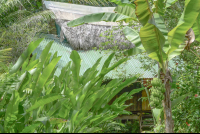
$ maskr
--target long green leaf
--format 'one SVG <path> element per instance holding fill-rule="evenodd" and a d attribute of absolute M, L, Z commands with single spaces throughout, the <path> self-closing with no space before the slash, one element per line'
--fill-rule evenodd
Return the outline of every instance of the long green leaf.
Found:
<path fill-rule="evenodd" d="M 20 94 L 21 94 L 23 90 L 26 86 L 27 85 L 28 85 L 31 79 L 31 74 L 28 72 L 26 72 L 21 76 L 20 81 L 17 85 L 16 87 L 16 91 L 17 89 Z"/>
<path fill-rule="evenodd" d="M 47 57 L 46 55 L 46 60 L 44 64 L 44 68 L 45 67 L 49 64 L 52 53 L 48 53 Z"/>
<path fill-rule="evenodd" d="M 54 41 L 50 41 L 46 46 L 44 50 L 42 52 L 39 58 L 39 60 L 41 63 L 45 63 L 46 59 L 47 59 L 49 54 L 48 54 L 52 45 Z"/>
<path fill-rule="evenodd" d="M 109 56 L 104 63 L 103 68 L 102 66 L 102 70 L 107 69 L 109 66 L 111 62 L 111 61 L 115 55 L 115 53 L 110 54 Z"/>
<path fill-rule="evenodd" d="M 200 14 L 199 14 L 193 26 L 192 27 L 193 30 L 195 34 L 195 40 L 199 42 L 200 42 Z"/>
<path fill-rule="evenodd" d="M 138 32 L 131 28 L 127 26 L 123 28 L 123 31 L 125 36 L 128 40 L 134 44 L 135 44 L 136 47 L 130 49 L 125 51 L 124 54 L 128 56 L 130 56 L 135 55 L 140 53 L 145 52 L 144 47 L 143 48 L 142 43 Z"/>
<path fill-rule="evenodd" d="M 31 72 L 35 74 L 31 77 L 33 78 L 33 82 L 31 83 L 30 88 L 34 90 L 37 85 L 38 81 L 42 71 L 43 67 L 42 65 L 44 64 L 41 62 L 39 62 L 37 68 L 32 70 L 34 71 L 33 72 Z"/>
<path fill-rule="evenodd" d="M 130 56 L 139 54 L 145 52 L 145 50 L 140 49 L 136 47 L 132 48 L 128 50 L 127 49 L 124 53 L 124 55 Z"/>
<path fill-rule="evenodd" d="M 122 6 L 131 5 L 133 6 L 131 2 L 128 0 L 108 0 L 110 1 L 117 4 L 118 5 Z"/>
<path fill-rule="evenodd" d="M 120 14 L 121 14 L 131 17 L 131 18 L 124 20 L 127 22 L 130 20 L 138 21 L 136 16 L 135 13 L 135 7 L 131 7 L 130 4 L 129 5 L 121 6 L 117 6 L 114 11 Z"/>
<path fill-rule="evenodd" d="M 152 9 L 154 13 L 157 13 L 161 15 L 164 15 L 165 7 L 165 0 L 154 0 L 154 8 Z"/>
<path fill-rule="evenodd" d="M 102 58 L 101 56 L 92 67 L 87 69 L 84 73 L 82 77 L 80 82 L 84 85 L 89 81 L 95 78 L 97 74 L 98 73 L 97 68 L 99 65 Z M 85 93 L 86 92 L 83 88 L 83 93 Z"/>
<path fill-rule="evenodd" d="M 106 121 L 111 120 L 117 117 L 119 115 L 113 114 L 111 115 L 106 116 L 102 119 L 100 119 L 96 121 L 98 123 L 95 123 L 95 126 L 97 126 L 103 122 Z"/>
<path fill-rule="evenodd" d="M 30 63 L 36 60 L 37 53 L 33 54 L 33 55 L 30 60 Z"/>
<path fill-rule="evenodd" d="M 35 60 L 29 63 L 26 69 L 26 71 L 32 70 L 32 69 L 36 67 L 39 61 L 39 59 Z"/>
<path fill-rule="evenodd" d="M 155 13 L 153 14 L 154 16 L 155 23 L 151 23 L 154 25 L 158 28 L 165 38 L 165 45 L 163 47 L 164 52 L 167 53 L 169 49 L 168 34 L 168 32 L 165 25 L 164 20 L 158 13 Z"/>
<path fill-rule="evenodd" d="M 34 105 L 32 105 L 28 110 L 27 108 L 26 112 L 29 112 L 39 107 L 54 101 L 60 99 L 64 97 L 62 95 L 54 94 L 48 94 L 50 95 L 46 95 L 45 97 L 41 97 L 37 100 L 39 101 L 36 101 Z"/>
<path fill-rule="evenodd" d="M 31 42 L 26 50 L 24 51 L 15 64 L 11 69 L 10 72 L 10 74 L 15 73 L 18 71 L 24 62 L 25 60 L 26 62 L 26 60 L 29 56 L 38 46 L 43 39 L 44 38 L 40 39 L 36 40 L 38 41 Z"/>
<path fill-rule="evenodd" d="M 183 95 L 175 99 L 171 102 L 171 106 L 172 108 L 178 104 L 182 102 L 182 100 L 188 96 L 188 94 L 184 95 Z"/>
<path fill-rule="evenodd" d="M 68 100 L 66 100 L 62 102 L 62 105 L 60 110 L 59 111 L 58 116 L 62 118 L 66 118 L 69 114 L 69 110 L 68 109 L 72 106 L 68 106 L 71 105 Z M 67 110 L 66 111 L 66 109 L 67 109 Z"/>
<path fill-rule="evenodd" d="M 40 95 L 41 91 L 40 91 L 43 87 L 45 83 L 46 83 L 49 78 L 49 77 L 51 74 L 56 65 L 60 59 L 62 57 L 58 57 L 54 59 L 53 59 L 50 64 L 46 65 L 48 66 L 44 68 L 43 72 L 39 78 L 37 87 L 37 91 L 34 92 L 36 93 L 33 93 L 37 96 Z"/>
<path fill-rule="evenodd" d="M 19 133 L 34 133 L 36 128 L 40 126 L 38 125 L 42 124 L 38 122 L 33 124 L 32 124 L 26 127 L 22 130 L 23 131 Z"/>
<path fill-rule="evenodd" d="M 178 46 L 180 47 L 169 54 L 168 55 L 168 60 L 169 62 L 172 58 L 176 57 L 176 56 L 181 54 L 185 47 L 185 44 L 182 45 L 182 44 Z"/>
<path fill-rule="evenodd" d="M 35 121 L 35 122 L 38 121 L 44 124 L 45 126 L 49 120 L 49 117 L 39 117 L 41 118 L 37 118 Z"/>
<path fill-rule="evenodd" d="M 167 8 L 171 6 L 176 2 L 179 0 L 167 0 L 166 5 L 165 9 L 166 8 Z"/>
<path fill-rule="evenodd" d="M 75 131 L 75 126 L 76 128 L 75 124 L 76 126 L 75 122 L 77 117 L 79 113 L 79 111 L 75 110 L 73 110 L 72 116 L 70 122 L 71 120 L 71 131 L 72 129 L 74 133 Z"/>
<path fill-rule="evenodd" d="M 79 74 L 81 65 L 79 64 L 81 64 L 81 60 L 79 55 L 77 51 L 73 50 L 70 56 L 70 57 L 72 60 L 72 70 L 73 78 L 76 83 L 79 83 Z"/>
<path fill-rule="evenodd" d="M 7 93 L 5 91 L 1 97 L 2 98 L 3 98 L 0 103 L 0 110 L 3 108 L 6 103 L 6 97 Z"/>
<path fill-rule="evenodd" d="M 106 94 L 105 94 L 96 102 L 94 107 L 93 108 L 96 112 L 103 106 L 101 105 L 106 105 L 108 103 L 109 99 L 110 97 L 111 99 L 110 95 L 112 94 L 113 90 L 115 90 L 117 86 L 121 84 L 121 80 L 119 79 L 113 79 L 113 80 L 108 83 L 109 84 L 106 84 L 105 88 L 109 89 L 108 90 Z M 105 101 L 106 100 L 108 101 Z"/>
<path fill-rule="evenodd" d="M 161 109 L 155 109 L 157 108 L 153 109 L 152 110 L 153 115 L 156 120 L 157 124 L 159 124 L 159 120 L 161 115 L 162 110 L 163 112 L 163 108 Z"/>
<path fill-rule="evenodd" d="M 110 101 L 115 95 L 119 93 L 122 89 L 131 84 L 137 80 L 137 77 L 133 77 L 128 79 L 127 79 L 118 86 L 117 89 L 116 89 L 112 92 L 110 97 L 108 101 Z M 137 91 L 136 89 L 135 91 Z"/>
<path fill-rule="evenodd" d="M 82 131 L 82 132 L 87 133 L 92 133 L 102 130 L 102 128 L 96 127 L 91 127 L 93 128 L 88 128 Z"/>
<path fill-rule="evenodd" d="M 99 119 L 101 117 L 99 116 L 103 116 L 101 115 L 94 115 L 94 117 L 92 113 L 89 113 L 87 116 L 81 119 L 83 122 L 80 124 L 82 124 L 80 129 L 77 130 L 78 133 L 83 132 L 84 129 L 85 131 L 85 128 L 95 121 Z"/>
<path fill-rule="evenodd" d="M 27 66 L 29 62 L 29 58 L 27 58 L 23 64 L 21 69 L 21 73 L 24 73 L 26 70 Z"/>
<path fill-rule="evenodd" d="M 8 131 L 9 127 L 15 123 L 17 119 L 18 109 L 19 103 L 21 100 L 21 99 L 17 90 L 14 90 L 12 94 L 12 96 L 8 104 L 5 116 L 4 127 L 5 132 Z"/>
<path fill-rule="evenodd" d="M 136 8 L 136 15 L 138 18 L 140 22 L 143 26 L 145 26 L 147 22 L 151 19 L 152 15 L 152 13 L 149 5 L 148 0 L 135 0 Z"/>
<path fill-rule="evenodd" d="M 116 13 L 113 13 L 108 12 L 104 13 L 96 13 L 88 15 L 86 15 L 84 16 L 69 22 L 69 23 L 66 24 L 70 27 L 72 27 L 84 24 L 86 23 L 97 22 L 103 21 L 116 22 L 130 18 L 131 18 L 131 17 L 124 15 Z"/>
<path fill-rule="evenodd" d="M 100 76 L 106 76 L 104 75 L 110 72 L 110 71 L 117 67 L 121 64 L 127 61 L 129 59 L 127 58 L 123 58 L 125 59 L 121 59 L 116 63 L 110 67 L 101 71 Z"/>
<path fill-rule="evenodd" d="M 125 37 L 137 47 L 142 46 L 142 43 L 138 32 L 135 30 L 127 26 L 123 28 L 123 30 Z"/>
<path fill-rule="evenodd" d="M 62 81 L 65 76 L 66 73 L 70 66 L 71 62 L 68 62 L 65 67 L 62 68 L 61 73 L 59 77 L 59 80 Z"/>
<path fill-rule="evenodd" d="M 151 56 L 151 58 L 156 60 L 162 65 L 163 65 L 165 60 L 167 59 L 167 55 L 166 54 L 163 50 L 163 48 L 165 44 L 165 39 L 163 35 L 160 31 L 155 25 L 148 23 L 143 27 L 141 28 L 140 33 L 140 37 L 143 45 L 146 51 L 149 55 L 150 58 Z"/>
<path fill-rule="evenodd" d="M 168 37 L 169 43 L 171 46 L 171 47 L 168 52 L 169 54 L 173 52 L 175 50 L 179 48 L 179 45 L 183 43 L 186 32 L 192 27 L 196 20 L 199 14 L 200 8 L 200 1 L 198 0 L 188 0 L 186 4 L 185 2 L 185 6 L 184 11 L 177 26 L 168 33 Z"/>

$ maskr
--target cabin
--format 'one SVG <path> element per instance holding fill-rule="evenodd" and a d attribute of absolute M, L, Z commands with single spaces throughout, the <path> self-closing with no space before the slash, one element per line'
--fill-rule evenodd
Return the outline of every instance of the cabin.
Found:
<path fill-rule="evenodd" d="M 118 24 L 113 22 L 97 22 L 83 25 L 71 28 L 67 26 L 67 22 L 88 14 L 94 13 L 107 12 L 114 12 L 114 7 L 97 7 L 65 3 L 49 1 L 43 1 L 43 5 L 45 10 L 50 10 L 54 13 L 56 18 L 49 23 L 52 29 L 49 34 L 46 34 L 44 39 L 33 53 L 37 53 L 38 58 L 42 51 L 49 41 L 54 40 L 50 51 L 53 55 L 57 50 L 59 56 L 62 56 L 58 64 L 58 68 L 55 73 L 58 77 L 60 74 L 61 68 L 65 66 L 70 60 L 70 54 L 72 50 L 77 50 L 82 60 L 82 63 L 80 71 L 80 76 L 90 67 L 95 63 L 97 59 L 103 56 L 102 60 L 98 69 L 99 69 L 103 66 L 102 62 L 106 60 L 110 52 L 106 51 L 93 50 L 94 47 L 98 48 L 101 46 L 101 42 L 106 42 L 106 37 L 100 37 L 100 34 L 105 31 L 110 29 L 115 26 L 118 26 Z M 142 81 L 142 83 L 137 82 L 125 88 L 108 103 L 110 104 L 124 92 L 130 92 L 130 91 L 143 86 L 147 87 L 147 92 L 150 87 L 150 82 L 153 78 L 156 75 L 150 71 L 145 70 L 141 68 L 142 64 L 137 58 L 143 56 L 139 54 L 135 57 L 131 57 L 126 64 L 117 69 L 110 72 L 106 75 L 107 81 L 105 79 L 104 84 L 108 83 L 110 79 L 119 78 L 127 78 L 134 75 L 141 74 L 138 80 Z M 133 95 L 133 98 L 125 102 L 127 104 L 134 103 L 126 109 L 132 113 L 131 115 L 121 115 L 115 119 L 128 120 L 139 120 L 141 132 L 146 127 L 152 126 L 153 121 L 151 113 L 151 109 L 149 105 L 149 101 L 140 99 L 147 97 L 146 89 L 138 93 Z M 120 34 L 121 30 L 117 30 L 113 32 L 115 33 L 116 45 L 121 49 L 130 49 L 136 46 L 129 41 L 124 37 L 125 36 Z M 150 125 L 148 124 L 145 125 L 143 121 L 144 119 L 148 119 L 150 121 Z M 124 42 L 129 45 L 124 46 L 119 43 Z M 112 46 L 108 44 L 107 49 L 111 48 Z M 158 70 L 157 66 L 152 67 L 156 70 Z M 125 22 L 123 25 L 127 25 Z"/>

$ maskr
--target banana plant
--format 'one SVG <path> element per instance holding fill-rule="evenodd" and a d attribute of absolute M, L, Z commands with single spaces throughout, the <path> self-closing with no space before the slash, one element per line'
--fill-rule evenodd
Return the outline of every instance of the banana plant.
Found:
<path fill-rule="evenodd" d="M 194 29 L 195 37 L 196 35 L 199 42 L 200 28 L 199 20 L 200 6 L 200 0 L 185 0 L 184 10 L 182 14 L 176 27 L 171 30 L 172 31 L 167 31 L 165 24 L 162 17 L 165 12 L 176 0 L 152 0 L 152 8 L 148 0 L 135 0 L 134 3 L 124 0 L 110 0 L 118 5 L 118 7 L 114 9 L 116 13 L 107 13 L 109 12 L 92 14 L 81 17 L 75 20 L 69 22 L 67 25 L 71 27 L 80 25 L 86 23 L 102 21 L 109 21 L 114 22 L 123 21 L 127 22 L 131 20 L 139 22 L 142 26 L 139 33 L 135 30 L 127 26 L 123 28 L 123 32 L 128 40 L 135 44 L 135 47 L 126 51 L 125 54 L 130 55 L 137 54 L 142 52 L 146 52 L 151 59 L 158 61 L 159 68 L 159 75 L 161 79 L 163 79 L 165 86 L 166 90 L 165 95 L 163 106 L 164 107 L 165 127 L 166 132 L 173 132 L 173 123 L 171 109 L 170 92 L 170 82 L 172 80 L 168 66 L 168 62 L 173 58 L 181 54 L 187 44 L 184 43 L 185 39 L 185 34 L 190 28 Z M 134 11 L 135 15 L 132 14 Z"/>

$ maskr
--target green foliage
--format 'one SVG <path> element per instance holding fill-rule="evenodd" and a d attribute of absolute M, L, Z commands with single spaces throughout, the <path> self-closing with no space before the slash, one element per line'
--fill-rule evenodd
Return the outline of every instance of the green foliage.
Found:
<path fill-rule="evenodd" d="M 158 0 L 153 1 L 141 0 L 135 0 L 134 2 L 136 6 L 132 6 L 133 9 L 135 9 L 135 13 L 139 22 L 143 26 L 140 30 L 139 34 L 135 31 L 130 28 L 126 27 L 124 29 L 124 33 L 127 38 L 133 43 L 137 42 L 136 46 L 142 44 L 143 47 L 137 47 L 140 49 L 145 50 L 150 58 L 157 61 L 159 65 L 163 72 L 157 75 L 164 74 L 164 82 L 166 89 L 168 93 L 165 93 L 164 105 L 166 106 L 165 111 L 166 116 L 168 116 L 165 121 L 166 124 L 171 124 L 166 126 L 166 132 L 173 132 L 173 124 L 171 114 L 171 105 L 169 104 L 166 105 L 170 100 L 169 92 L 170 92 L 169 80 L 171 79 L 171 75 L 169 69 L 168 62 L 175 57 L 181 54 L 184 49 L 184 45 L 180 45 L 185 42 L 185 34 L 191 27 L 195 29 L 196 33 L 199 34 L 199 19 L 200 1 L 196 0 L 189 0 L 185 1 L 184 9 L 179 19 L 178 23 L 172 30 L 168 32 L 168 30 L 163 19 L 163 15 L 165 14 L 166 9 L 173 5 L 176 1 L 171 0 L 171 1 Z M 68 26 L 76 26 L 85 23 L 101 21 L 110 21 L 112 22 L 125 21 L 128 19 L 134 19 L 128 14 L 123 14 L 122 18 L 119 14 L 125 13 L 120 10 L 120 13 L 117 12 L 114 14 L 105 13 L 88 15 L 72 21 L 68 23 Z M 154 92 L 152 92 L 155 97 L 161 95 L 162 91 L 155 89 L 157 88 L 152 88 Z M 117 4 L 120 6 L 128 5 L 127 0 L 124 4 L 121 0 Z M 157 103 L 156 105 L 161 103 L 156 99 L 152 97 L 150 99 Z M 135 54 L 136 51 L 130 48 L 131 54 Z M 113 17 L 105 18 L 106 14 Z M 124 12 L 128 7 L 123 7 Z M 199 59 L 199 57 L 195 52 L 195 54 Z M 177 99 L 181 100 L 183 97 Z M 137 39 L 139 35 L 140 39 Z M 173 101 L 178 103 L 179 101 Z"/>
<path fill-rule="evenodd" d="M 164 21 L 165 21 L 167 30 L 169 31 L 173 29 L 178 23 L 179 19 L 178 19 L 181 15 L 182 11 L 183 13 L 184 7 L 184 2 L 186 1 L 180 0 L 171 0 L 170 1 L 174 1 L 173 3 L 175 4 L 169 4 L 172 6 L 169 6 L 169 8 L 167 3 L 169 2 L 169 0 L 168 0 L 166 4 L 166 7 L 168 7 L 165 13 L 163 17 Z"/>
<path fill-rule="evenodd" d="M 130 121 L 126 121 L 125 124 L 120 122 L 121 121 L 106 123 L 108 124 L 102 124 L 102 130 L 97 133 L 139 133 L 140 130 L 139 121 L 135 120 L 132 121 L 134 122 Z"/>
<path fill-rule="evenodd" d="M 127 53 L 127 49 L 120 49 L 120 46 L 116 46 L 116 43 L 115 38 L 117 34 L 123 35 L 121 34 L 123 34 L 123 30 L 122 32 L 124 25 L 123 27 L 122 21 L 121 23 L 120 21 L 118 26 L 114 26 L 110 29 L 106 31 L 99 36 L 107 38 L 106 39 L 106 41 L 101 43 L 101 46 L 98 48 L 94 48 L 96 51 L 97 49 L 105 52 L 105 54 L 109 54 L 109 53 L 111 49 L 114 53 L 115 51 L 115 55 L 113 59 L 113 62 L 116 62 L 120 60 L 121 59 L 125 58 L 129 56 L 129 53 Z M 125 78 L 127 77 L 123 75 L 127 74 L 124 72 L 126 72 L 125 67 L 127 64 L 127 62 L 124 63 L 120 66 L 116 68 L 116 70 L 118 73 L 117 75 L 121 78 Z M 133 27 L 133 25 L 135 29 L 139 28 L 135 26 L 135 25 L 139 24 L 137 23 L 132 22 L 134 21 L 130 21 L 129 24 L 130 27 Z M 127 47 L 129 47 L 127 43 L 124 42 L 118 42 L 118 44 L 120 43 L 120 45 Z M 108 46 L 110 47 L 108 50 Z M 125 40 L 127 40 L 126 37 Z M 132 77 L 131 75 L 130 77 Z"/>
<path fill-rule="evenodd" d="M 200 131 L 198 124 L 200 123 L 199 116 L 199 106 L 200 108 L 199 100 L 200 102 L 199 94 L 200 94 L 199 90 L 200 86 L 199 82 L 200 80 L 199 69 L 199 65 L 200 61 L 198 57 L 192 53 L 187 51 L 184 51 L 178 60 L 178 57 L 176 60 L 177 64 L 175 69 L 173 70 L 174 74 L 173 76 L 175 81 L 173 85 L 172 83 L 173 91 L 171 97 L 172 101 L 182 95 L 186 95 L 184 97 L 177 107 L 173 107 L 173 117 L 175 125 L 174 131 L 178 132 L 186 132 L 190 133 L 190 132 L 194 133 L 199 133 Z M 193 43 L 191 47 L 192 51 L 197 52 L 197 54 L 199 49 L 197 49 L 196 46 L 199 46 L 199 43 L 195 42 L 197 43 Z"/>
<path fill-rule="evenodd" d="M 9 62 L 15 63 L 21 54 L 27 47 L 29 43 L 35 39 L 34 37 L 40 32 L 48 32 L 49 28 L 48 22 L 53 15 L 50 11 L 42 11 L 42 9 L 41 0 L 37 1 L 21 0 L 2 0 L 0 4 L 0 34 L 0 49 L 3 49 L 12 48 L 11 58 Z"/>
<path fill-rule="evenodd" d="M 31 43 L 28 47 L 26 51 L 25 50 L 14 66 L 4 76 L 0 76 L 4 79 L 0 81 L 0 94 L 1 98 L 0 113 L 0 132 L 14 132 L 12 133 L 20 132 L 54 132 L 61 133 L 65 132 L 69 133 L 76 132 L 96 132 L 100 130 L 101 124 L 107 125 L 109 121 L 115 118 L 120 114 L 130 114 L 130 112 L 123 110 L 131 105 L 124 105 L 125 101 L 131 99 L 132 95 L 141 91 L 143 88 L 133 90 L 129 93 L 124 93 L 121 97 L 117 99 L 109 106 L 108 102 L 125 87 L 131 84 L 137 80 L 136 76 L 123 81 L 120 79 L 114 79 L 106 85 L 101 85 L 104 76 L 122 63 L 128 59 L 124 58 L 112 65 L 109 64 L 114 56 L 114 53 L 109 56 L 100 72 L 97 71 L 97 67 L 101 59 L 97 60 L 96 64 L 90 68 L 81 77 L 79 74 L 81 63 L 80 55 L 75 51 L 72 52 L 70 57 L 72 61 L 67 64 L 61 71 L 61 75 L 58 77 L 53 75 L 55 72 L 57 63 L 61 57 L 58 57 L 56 53 L 55 53 L 50 60 L 51 54 L 48 53 L 53 42 L 48 43 L 38 60 L 34 54 L 30 61 L 29 61 L 28 57 L 40 43 L 43 39 L 39 39 L 36 41 Z"/>
<path fill-rule="evenodd" d="M 183 43 L 185 34 L 189 28 L 191 28 L 195 22 L 199 14 L 199 6 L 198 1 L 186 1 L 184 11 L 181 18 L 179 18 L 179 22 L 176 27 L 169 32 L 169 34 L 167 30 L 164 22 L 162 16 L 165 11 L 164 9 L 162 13 L 157 9 L 160 9 L 160 3 L 155 3 L 158 1 L 154 1 L 155 6 L 156 10 L 151 11 L 151 7 L 148 2 L 149 1 L 144 0 L 142 1 L 138 1 L 136 0 L 135 3 L 137 5 L 135 8 L 135 13 L 138 18 L 139 22 L 144 26 L 140 29 L 139 37 L 140 35 L 141 42 L 144 48 L 149 55 L 150 58 L 154 59 L 159 62 L 161 68 L 163 68 L 164 74 L 165 72 L 168 68 L 167 64 L 167 60 L 169 60 L 178 55 L 180 55 L 179 44 Z M 127 14 L 125 15 L 120 13 L 123 13 L 120 9 L 118 13 L 100 13 L 88 15 L 79 18 L 75 20 L 69 22 L 67 25 L 72 27 L 73 26 L 77 26 L 85 23 L 101 21 L 107 21 L 116 22 L 128 19 L 131 19 L 131 16 Z M 124 32 L 125 36 L 129 36 L 129 41 L 131 36 L 135 39 L 137 35 L 129 32 L 125 32 L 126 30 L 130 30 L 126 28 Z M 192 6 L 196 7 L 194 8 L 196 9 L 189 8 Z M 124 6 L 123 10 L 128 10 Z M 120 7 L 123 3 L 119 3 Z M 171 1 L 172 4 L 175 1 Z M 180 35 L 175 33 L 181 33 Z M 193 10 L 192 12 L 189 10 Z M 151 43 L 151 45 L 148 44 Z M 146 9 L 148 10 L 143 10 Z"/>

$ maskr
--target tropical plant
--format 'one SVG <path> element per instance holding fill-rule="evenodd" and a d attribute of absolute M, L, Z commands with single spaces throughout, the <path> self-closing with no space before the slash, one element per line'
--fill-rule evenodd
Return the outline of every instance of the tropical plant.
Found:
<path fill-rule="evenodd" d="M 176 59 L 176 68 L 174 68 L 173 72 L 173 76 L 175 83 L 172 85 L 173 91 L 171 95 L 172 100 L 182 95 L 187 94 L 187 97 L 181 101 L 180 105 L 177 106 L 172 109 L 173 116 L 175 127 L 175 129 L 174 127 L 175 132 L 189 132 L 187 133 L 194 132 L 199 134 L 200 130 L 198 126 L 200 120 L 199 119 L 199 103 L 198 103 L 200 98 L 199 95 L 200 84 L 199 83 L 200 79 L 199 74 L 199 65 L 200 61 L 198 57 L 192 53 L 188 51 L 184 51 L 180 56 L 180 57 Z M 195 42 L 191 47 L 192 51 L 197 52 L 198 54 L 197 44 L 199 47 L 199 43 Z"/>
<path fill-rule="evenodd" d="M 10 132 L 14 133 L 19 132 L 25 133 L 32 132 L 54 132 L 61 133 L 66 132 L 70 133 L 75 132 L 95 132 L 101 130 L 100 125 L 116 117 L 120 114 L 127 114 L 131 113 L 125 110 L 129 105 L 124 105 L 125 101 L 131 98 L 134 93 L 140 92 L 143 88 L 133 90 L 129 93 L 124 93 L 110 105 L 107 104 L 111 99 L 125 87 L 131 84 L 137 80 L 137 77 L 133 77 L 126 80 L 123 83 L 121 79 L 114 79 L 106 85 L 102 85 L 102 81 L 105 75 L 123 62 L 127 60 L 127 58 L 122 59 L 113 65 L 109 65 L 114 56 L 114 53 L 109 56 L 102 67 L 101 71 L 96 70 L 98 65 L 99 65 L 101 58 L 98 59 L 96 63 L 81 76 L 79 75 L 80 71 L 81 61 L 79 54 L 75 51 L 72 51 L 70 57 L 72 61 L 66 64 L 66 66 L 62 68 L 60 76 L 53 76 L 57 68 L 56 66 L 61 57 L 57 55 L 57 51 L 52 57 L 49 51 L 53 42 L 49 42 L 38 59 L 36 59 L 36 55 L 35 53 L 29 61 L 29 56 L 38 46 L 43 39 L 39 39 L 36 41 L 31 43 L 26 50 L 22 54 L 9 72 L 2 76 L 0 83 L 0 95 L 1 99 L 0 104 L 0 132 Z"/>
<path fill-rule="evenodd" d="M 131 55 L 146 51 L 150 58 L 157 61 L 160 69 L 158 74 L 164 82 L 166 90 L 164 94 L 164 99 L 163 103 L 165 118 L 165 128 L 166 132 L 173 132 L 173 123 L 171 109 L 170 92 L 171 94 L 170 87 L 170 81 L 172 81 L 171 75 L 168 66 L 169 59 L 170 60 L 176 56 L 180 55 L 184 49 L 186 44 L 182 44 L 185 40 L 185 34 L 190 28 L 194 29 L 194 33 L 198 36 L 200 34 L 198 30 L 199 26 L 200 17 L 199 13 L 200 9 L 200 1 L 196 0 L 186 0 L 185 3 L 184 10 L 181 17 L 180 16 L 179 22 L 175 28 L 168 32 L 162 17 L 167 9 L 167 8 L 171 6 L 175 1 L 159 0 L 155 0 L 150 2 L 146 0 L 135 0 L 133 5 L 130 1 L 118 0 L 111 0 L 119 5 L 115 10 L 116 13 L 99 13 L 87 15 L 79 18 L 68 23 L 68 26 L 77 26 L 86 23 L 101 21 L 109 21 L 113 22 L 122 21 L 129 22 L 130 20 L 134 20 L 140 22 L 143 27 L 141 28 L 139 33 L 133 29 L 129 27 L 124 27 L 124 33 L 128 40 L 135 44 L 137 46 L 127 51 L 127 55 Z"/>
<path fill-rule="evenodd" d="M 14 64 L 21 54 L 27 47 L 27 46 L 31 41 L 35 39 L 35 35 L 39 32 L 48 32 L 49 27 L 48 23 L 50 20 L 52 16 L 53 19 L 54 15 L 51 11 L 42 11 L 42 4 L 35 1 L 23 0 L 1 0 L 0 7 L 0 49 L 12 48 L 12 61 Z"/>
<path fill-rule="evenodd" d="M 102 130 L 97 133 L 139 133 L 140 130 L 139 121 L 135 120 L 134 119 L 132 123 L 132 121 L 128 121 L 124 123 L 121 123 L 121 120 L 118 121 L 117 119 L 117 122 L 111 122 L 107 124 L 103 124 L 101 125 L 102 129 Z"/>

